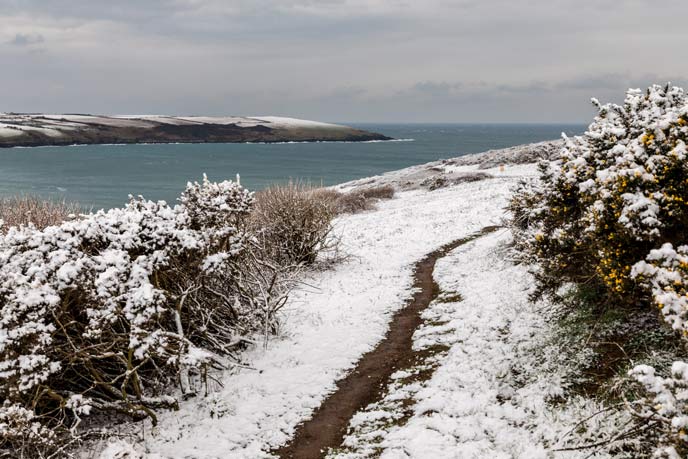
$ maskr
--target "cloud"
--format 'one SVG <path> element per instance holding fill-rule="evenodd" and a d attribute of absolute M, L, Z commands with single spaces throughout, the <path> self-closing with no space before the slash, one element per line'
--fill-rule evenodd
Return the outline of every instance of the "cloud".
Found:
<path fill-rule="evenodd" d="M 11 39 L 8 43 L 15 46 L 26 46 L 38 44 L 43 43 L 45 40 L 42 34 L 29 34 L 17 33 L 12 40 Z"/>
<path fill-rule="evenodd" d="M 0 44 L 0 57 L 3 63 L 2 110 L 27 111 L 123 113 L 147 112 L 229 114 L 274 113 L 331 120 L 402 121 L 548 121 L 587 120 L 590 116 L 589 97 L 619 101 L 628 87 L 642 87 L 653 82 L 686 82 L 676 76 L 688 75 L 688 61 L 680 58 L 684 53 L 687 1 L 665 0 L 660 8 L 647 0 L 628 0 L 622 9 L 613 1 L 543 0 L 516 2 L 509 0 L 202 0 L 20 0 L 0 0 Z"/>

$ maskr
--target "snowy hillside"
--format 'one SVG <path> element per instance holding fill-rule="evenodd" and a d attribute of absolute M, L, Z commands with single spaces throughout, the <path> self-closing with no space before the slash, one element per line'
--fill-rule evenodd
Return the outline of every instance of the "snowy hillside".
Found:
<path fill-rule="evenodd" d="M 155 115 L 104 116 L 75 114 L 69 115 L 0 113 L 0 147 L 113 143 L 221 142 L 274 142 L 297 141 L 356 141 L 387 140 L 385 136 L 340 125 L 290 118 L 270 116 L 250 117 L 167 116 Z"/>
<path fill-rule="evenodd" d="M 220 389 L 206 397 L 184 401 L 178 412 L 163 413 L 157 426 L 121 427 L 111 442 L 98 444 L 105 459 L 127 451 L 135 457 L 254 458 L 277 457 L 277 450 L 292 440 L 300 423 L 307 421 L 362 356 L 373 349 L 387 332 L 394 313 L 404 306 L 412 293 L 414 263 L 442 245 L 476 234 L 483 228 L 502 224 L 510 191 L 521 178 L 535 175 L 535 164 L 487 168 L 485 177 L 430 191 L 420 189 L 402 192 L 372 211 L 338 218 L 335 228 L 348 258 L 330 269 L 310 273 L 286 307 L 280 337 L 243 355 L 248 368 L 223 375 Z M 414 335 L 413 351 L 424 357 L 413 366 L 399 369 L 392 375 L 379 399 L 364 407 L 351 419 L 344 442 L 330 450 L 328 458 L 402 458 L 453 457 L 470 458 L 502 457 L 530 459 L 550 457 L 546 452 L 559 446 L 577 419 L 584 418 L 599 408 L 595 403 L 578 398 L 554 408 L 547 402 L 560 393 L 564 369 L 541 353 L 548 328 L 527 298 L 531 281 L 525 267 L 510 263 L 506 246 L 511 238 L 507 229 L 502 229 L 462 246 L 440 259 L 434 275 L 441 291 L 423 314 L 423 324 Z M 479 165 L 451 166 L 451 173 L 475 174 Z M 515 370 L 523 375 L 517 383 L 507 376 Z M 586 457 L 587 452 L 574 452 L 562 457 Z"/>

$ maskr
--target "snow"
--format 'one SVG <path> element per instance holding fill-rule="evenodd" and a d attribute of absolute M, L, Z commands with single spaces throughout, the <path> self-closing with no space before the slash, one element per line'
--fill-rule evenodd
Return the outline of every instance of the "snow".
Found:
<path fill-rule="evenodd" d="M 510 192 L 520 179 L 537 175 L 535 164 L 483 169 L 491 178 L 435 190 L 400 191 L 393 200 L 379 202 L 377 210 L 338 218 L 334 224 L 348 258 L 326 270 L 309 273 L 283 310 L 283 322 L 279 337 L 245 352 L 242 366 L 220 376 L 220 386 L 206 396 L 181 402 L 179 411 L 161 413 L 158 426 L 124 427 L 117 434 L 130 441 L 109 443 L 103 457 L 174 457 L 256 459 L 272 457 L 268 452 L 290 440 L 297 425 L 306 420 L 362 355 L 373 348 L 385 334 L 392 314 L 410 298 L 414 263 L 442 245 L 502 222 Z M 525 266 L 511 264 L 506 246 L 512 235 L 503 229 L 458 248 L 436 263 L 435 278 L 442 292 L 423 315 L 427 323 L 414 334 L 414 349 L 447 348 L 433 363 L 436 367 L 429 379 L 415 382 L 412 378 L 421 368 L 398 371 L 382 402 L 370 406 L 355 415 L 343 448 L 327 457 L 343 459 L 378 457 L 385 459 L 550 458 L 552 449 L 568 445 L 570 427 L 601 409 L 597 403 L 574 396 L 561 403 L 567 370 L 557 359 L 556 348 L 548 341 L 551 328 L 542 313 L 543 303 L 532 304 L 527 298 L 533 281 Z M 593 442 L 623 421 L 615 418 L 603 421 L 590 420 Z M 476 173 L 480 165 L 447 164 L 446 173 Z M 591 450 L 572 451 L 556 457 L 571 458 L 587 457 Z M 392 174 L 399 182 L 418 171 L 413 169 Z M 408 401 L 414 402 L 410 416 L 402 412 Z M 345 186 L 370 184 L 369 178 Z"/>
<path fill-rule="evenodd" d="M 139 119 L 130 119 L 125 117 L 90 115 L 41 115 L 42 117 L 57 121 L 65 120 L 69 123 L 62 122 L 61 124 L 69 124 L 80 123 L 76 126 L 83 126 L 84 123 L 93 124 L 116 127 L 138 127 L 145 128 L 154 126 L 150 123 Z"/>
<path fill-rule="evenodd" d="M 249 118 L 259 121 L 267 121 L 270 127 L 290 128 L 295 127 L 315 127 L 338 128 L 344 128 L 344 126 L 340 125 L 307 120 L 293 118 L 272 116 L 254 116 Z"/>
<path fill-rule="evenodd" d="M 88 337 L 101 339 L 114 324 L 126 324 L 122 338 L 108 342 L 108 352 L 132 352 L 136 360 L 152 360 L 160 355 L 156 367 L 181 357 L 187 364 L 201 364 L 211 358 L 211 353 L 180 346 L 165 349 L 164 342 L 175 334 L 163 329 L 166 303 L 176 312 L 175 298 L 165 303 L 175 294 L 156 285 L 152 274 L 169 265 L 176 255 L 186 260 L 192 257 L 190 249 L 195 248 L 197 256 L 211 255 L 221 248 L 234 256 L 242 251 L 247 238 L 236 225 L 239 218 L 246 216 L 253 199 L 252 194 L 233 182 L 210 183 L 205 176 L 202 184 L 190 182 L 173 209 L 161 201 L 132 200 L 123 208 L 100 211 L 42 229 L 32 225 L 12 227 L 0 236 L 0 290 L 2 294 L 2 315 L 0 322 L 0 376 L 3 390 L 14 395 L 0 407 L 0 430 L 12 435 L 26 426 L 4 425 L 2 419 L 21 409 L 36 407 L 34 395 L 39 388 L 55 397 L 62 397 L 47 379 L 60 380 L 59 370 L 70 371 L 72 346 L 65 354 L 59 352 L 59 339 L 55 340 L 55 330 L 66 326 L 64 316 L 57 306 L 65 307 L 71 289 L 78 284 L 80 312 L 85 316 L 84 325 L 79 331 Z M 69 398 L 55 410 L 71 410 L 77 421 L 65 427 L 75 429 L 80 420 L 79 415 L 90 413 L 90 400 L 83 396 L 87 391 L 82 394 L 66 394 Z M 81 347 L 80 359 L 89 359 L 87 349 L 99 345 Z M 122 371 L 128 376 L 132 370 L 127 365 Z M 183 332 L 177 332 L 178 342 L 184 339 Z"/>
<path fill-rule="evenodd" d="M 147 116 L 129 117 L 132 118 L 138 118 L 171 124 L 203 123 L 204 124 L 235 124 L 242 127 L 251 127 L 260 125 L 264 126 L 282 128 L 307 127 L 313 127 L 342 128 L 344 126 L 320 122 L 286 117 L 266 116 L 252 116 L 248 117 L 228 116 L 223 117 L 221 116 L 214 117 L 204 116 L 167 116 L 145 115 Z"/>
<path fill-rule="evenodd" d="M 547 321 L 538 311 L 543 305 L 529 303 L 528 294 L 532 280 L 525 267 L 510 263 L 505 245 L 511 238 L 508 230 L 500 230 L 457 249 L 436 264 L 435 277 L 442 292 L 460 292 L 461 301 L 434 301 L 423 317 L 436 325 L 426 325 L 414 335 L 414 348 L 422 349 L 441 344 L 450 346 L 430 380 L 425 383 L 395 384 L 382 403 L 369 407 L 357 416 L 352 424 L 353 432 L 345 441 L 348 452 L 327 456 L 348 459 L 370 457 L 386 459 L 450 459 L 475 459 L 488 458 L 530 459 L 549 458 L 548 451 L 561 445 L 557 443 L 572 426 L 599 409 L 595 403 L 579 399 L 570 400 L 566 408 L 553 410 L 547 402 L 564 393 L 561 383 L 565 375 L 556 373 L 542 374 L 543 363 L 538 349 L 546 345 L 543 338 L 547 333 Z M 400 407 L 394 400 L 414 399 L 413 415 L 404 423 L 375 422 L 400 419 Z M 586 457 L 591 451 L 582 451 L 565 457 Z M 514 374 L 526 379 L 525 384 L 516 381 Z"/>
<path fill-rule="evenodd" d="M 428 188 L 427 183 L 437 179 L 441 179 L 450 184 L 460 182 L 480 174 L 488 176 L 493 175 L 500 177 L 519 177 L 536 175 L 533 164 L 523 164 L 524 161 L 543 155 L 556 146 L 557 142 L 540 143 L 487 152 L 483 155 L 472 155 L 436 161 L 384 173 L 384 174 L 355 180 L 337 185 L 337 189 L 345 191 L 360 187 L 373 187 L 391 185 L 397 189 L 408 190 Z M 485 164 L 497 163 L 489 167 Z M 501 153 L 508 150 L 508 155 Z M 468 157 L 471 161 L 463 160 Z"/>
<path fill-rule="evenodd" d="M 280 128 L 311 127 L 344 128 L 344 126 L 314 121 L 293 118 L 272 116 L 251 116 L 247 117 L 237 116 L 175 116 L 153 115 L 118 115 L 113 119 L 138 120 L 144 120 L 167 124 L 179 125 L 194 124 L 219 124 L 224 125 L 235 124 L 241 127 L 252 127 L 261 125 L 264 126 Z"/>
<path fill-rule="evenodd" d="M 36 131 L 54 137 L 58 137 L 64 135 L 59 130 L 71 130 L 82 128 L 87 124 L 101 125 L 115 127 L 124 127 L 151 128 L 157 123 L 174 125 L 217 124 L 225 125 L 234 124 L 241 127 L 265 126 L 282 129 L 305 128 L 338 128 L 345 129 L 345 126 L 292 118 L 271 116 L 251 117 L 229 116 L 176 116 L 154 115 L 119 115 L 115 116 L 85 115 L 41 114 L 37 115 L 21 114 L 22 115 L 0 113 L 0 137 L 15 137 L 22 134 L 21 130 Z M 8 126 L 16 127 L 19 131 Z"/>
<path fill-rule="evenodd" d="M 4 138 L 20 136 L 23 134 L 21 130 L 16 129 L 12 128 L 15 126 L 9 124 L 1 123 L 0 124 L 0 137 L 6 137 Z"/>
<path fill-rule="evenodd" d="M 198 123 L 219 124 L 235 124 L 242 127 L 250 127 L 265 124 L 251 118 L 245 117 L 237 117 L 233 116 L 227 117 L 209 117 L 196 116 L 192 117 L 179 117 L 176 119 L 186 120 Z"/>
<path fill-rule="evenodd" d="M 41 133 L 53 137 L 59 137 L 63 136 L 63 133 L 56 129 L 46 127 L 18 124 L 14 124 L 0 123 L 0 137 L 14 137 L 23 135 L 23 131 L 31 131 Z"/>
<path fill-rule="evenodd" d="M 263 124 L 249 118 L 233 116 L 220 117 L 198 116 L 173 116 L 151 115 L 145 115 L 135 116 L 131 115 L 126 117 L 128 119 L 142 119 L 165 124 L 178 125 L 209 124 L 219 124 L 224 125 L 235 124 L 242 127 L 249 127 Z"/>
<path fill-rule="evenodd" d="M 285 310 L 281 337 L 270 342 L 267 349 L 256 349 L 244 356 L 254 370 L 246 369 L 223 377 L 221 390 L 204 399 L 182 402 L 180 411 L 161 414 L 157 428 L 148 427 L 137 446 L 140 450 L 171 457 L 222 458 L 267 458 L 266 452 L 288 440 L 299 422 L 305 420 L 335 386 L 335 382 L 384 336 L 391 314 L 403 305 L 410 294 L 413 264 L 427 253 L 448 242 L 468 235 L 486 226 L 500 223 L 508 196 L 516 180 L 510 177 L 467 183 L 431 192 L 413 191 L 401 193 L 394 199 L 380 203 L 377 211 L 342 217 L 336 223 L 336 231 L 342 238 L 343 248 L 350 257 L 330 270 L 312 273 L 304 283 L 309 286 L 295 292 Z"/>

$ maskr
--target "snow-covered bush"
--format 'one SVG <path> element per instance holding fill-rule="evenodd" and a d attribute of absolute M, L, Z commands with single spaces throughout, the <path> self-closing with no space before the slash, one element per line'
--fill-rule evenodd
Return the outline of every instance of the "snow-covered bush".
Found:
<path fill-rule="evenodd" d="M 688 246 L 680 246 L 675 249 L 671 243 L 667 242 L 661 248 L 650 251 L 645 261 L 640 261 L 633 266 L 631 273 L 633 278 L 646 284 L 651 290 L 654 304 L 658 307 L 666 321 L 676 330 L 681 332 L 684 336 L 688 336 Z"/>
<path fill-rule="evenodd" d="M 655 369 L 646 365 L 639 365 L 630 371 L 630 376 L 642 386 L 647 395 L 628 404 L 628 408 L 637 420 L 638 429 L 651 436 L 657 445 L 653 457 L 657 458 L 676 459 L 683 458 L 688 455 L 688 364 L 683 362 L 676 362 L 672 365 L 671 374 L 667 377 L 662 377 L 655 374 Z"/>
<path fill-rule="evenodd" d="M 209 368 L 227 366 L 233 353 L 257 332 L 267 332 L 274 328 L 274 311 L 285 302 L 284 279 L 278 266 L 266 270 L 248 223 L 254 195 L 233 182 L 211 183 L 204 177 L 203 183 L 189 183 L 176 206 L 134 198 L 124 208 L 101 211 L 40 230 L 33 226 L 10 228 L 0 239 L 0 395 L 4 402 L 0 410 L 0 450 L 31 457 L 54 447 L 75 431 L 86 415 L 105 411 L 155 419 L 155 408 L 175 406 L 175 399 L 167 395 L 174 384 L 188 397 L 203 382 Z"/>
<path fill-rule="evenodd" d="M 653 85 L 646 91 L 628 90 L 623 106 L 594 102 L 599 112 L 583 137 L 565 138 L 559 160 L 541 163 L 539 182 L 520 184 L 511 203 L 515 239 L 525 261 L 534 263 L 539 294 L 556 295 L 574 285 L 596 293 L 596 314 L 592 316 L 591 336 L 601 316 L 611 311 L 623 328 L 616 331 L 619 337 L 633 332 L 633 317 L 653 304 L 659 309 L 664 320 L 674 329 L 688 336 L 688 158 L 688 100 L 680 87 Z M 685 457 L 688 438 L 683 430 L 688 419 L 684 403 L 688 393 L 686 363 L 675 362 L 671 372 L 660 368 L 657 372 L 669 377 L 655 376 L 655 370 L 647 366 L 638 366 L 629 374 L 640 382 L 646 394 L 632 404 L 635 414 L 647 421 L 642 430 L 644 437 L 659 439 L 655 457 Z"/>
<path fill-rule="evenodd" d="M 688 139 L 688 104 L 682 89 L 668 86 L 652 86 L 644 93 L 638 90 L 629 90 L 623 106 L 594 102 L 600 111 L 583 136 L 565 140 L 560 160 L 542 164 L 540 184 L 519 189 L 512 204 L 516 220 L 528 224 L 518 229 L 517 236 L 521 247 L 538 261 L 541 267 L 537 274 L 541 291 L 552 293 L 566 283 L 600 283 L 618 303 L 634 304 L 646 293 L 631 276 L 631 267 L 664 242 L 683 244 L 688 236 L 688 192 L 686 150 Z"/>

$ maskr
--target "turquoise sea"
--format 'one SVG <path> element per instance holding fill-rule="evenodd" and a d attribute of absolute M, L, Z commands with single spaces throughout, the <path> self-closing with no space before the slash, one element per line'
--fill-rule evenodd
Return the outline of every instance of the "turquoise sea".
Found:
<path fill-rule="evenodd" d="M 76 201 L 87 207 L 106 208 L 123 205 L 129 194 L 174 202 L 188 180 L 199 180 L 205 172 L 212 180 L 233 179 L 239 173 L 244 186 L 258 190 L 272 183 L 287 181 L 291 178 L 329 185 L 439 159 L 539 141 L 559 138 L 562 132 L 572 135 L 583 133 L 584 125 L 484 124 L 348 124 L 356 127 L 381 133 L 399 140 L 390 142 L 356 143 L 220 144 L 107 145 L 0 149 L 0 196 L 28 193 L 54 198 Z"/>

